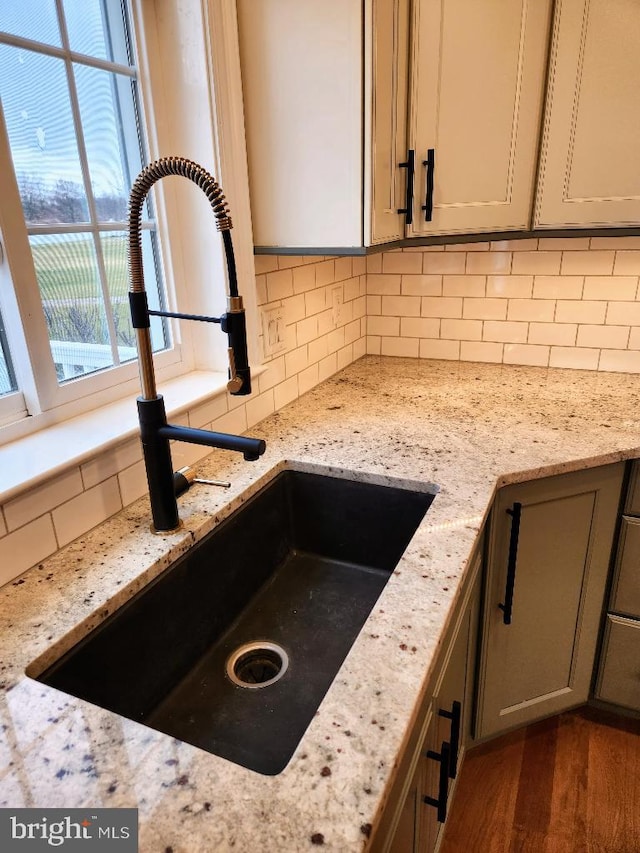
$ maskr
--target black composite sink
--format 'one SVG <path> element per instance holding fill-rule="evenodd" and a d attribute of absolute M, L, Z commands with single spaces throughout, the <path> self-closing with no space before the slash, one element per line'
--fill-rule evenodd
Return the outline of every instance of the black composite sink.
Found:
<path fill-rule="evenodd" d="M 275 775 L 284 769 L 407 545 L 435 496 L 432 492 L 378 485 L 329 476 L 286 470 L 278 476 L 38 678 L 45 683 L 263 774 Z M 227 673 L 230 657 L 238 661 Z"/>

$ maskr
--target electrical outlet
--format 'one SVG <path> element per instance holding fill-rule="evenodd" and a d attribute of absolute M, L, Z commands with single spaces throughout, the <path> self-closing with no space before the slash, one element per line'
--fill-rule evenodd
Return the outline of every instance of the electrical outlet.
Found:
<path fill-rule="evenodd" d="M 284 310 L 282 305 L 268 310 L 263 310 L 261 315 L 262 319 L 264 357 L 268 357 L 274 355 L 286 349 L 286 333 L 284 317 Z"/>
<path fill-rule="evenodd" d="M 333 288 L 332 293 L 332 322 L 334 329 L 341 325 L 342 321 L 343 292 L 341 286 Z"/>

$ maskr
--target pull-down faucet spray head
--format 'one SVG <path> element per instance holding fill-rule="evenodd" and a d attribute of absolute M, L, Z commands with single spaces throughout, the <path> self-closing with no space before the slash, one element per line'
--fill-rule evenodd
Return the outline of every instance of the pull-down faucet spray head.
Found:
<path fill-rule="evenodd" d="M 242 299 L 238 292 L 234 253 L 230 235 L 231 219 L 222 190 L 213 177 L 198 164 L 180 157 L 167 157 L 150 164 L 137 177 L 131 190 L 129 206 L 129 248 L 130 282 L 129 299 L 133 326 L 136 332 L 142 393 L 137 400 L 142 441 L 153 520 L 153 529 L 157 532 L 169 532 L 180 528 L 169 439 L 242 452 L 245 460 L 256 461 L 265 450 L 265 442 L 257 439 L 168 424 L 162 396 L 157 394 L 150 331 L 150 315 L 218 323 L 228 337 L 229 374 L 228 391 L 234 395 L 245 395 L 251 393 L 251 379 L 247 353 L 246 322 Z M 205 192 L 215 215 L 217 228 L 222 234 L 229 284 L 228 311 L 218 318 L 149 309 L 144 283 L 141 240 L 141 221 L 143 204 L 150 189 L 161 177 L 179 175 L 189 178 Z"/>

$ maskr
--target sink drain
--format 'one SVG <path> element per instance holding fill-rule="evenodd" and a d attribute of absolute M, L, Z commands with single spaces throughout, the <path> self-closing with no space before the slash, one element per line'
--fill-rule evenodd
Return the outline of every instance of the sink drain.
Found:
<path fill-rule="evenodd" d="M 226 667 L 226 672 L 231 681 L 236 685 L 246 688 L 254 689 L 266 687 L 278 681 L 287 670 L 289 661 L 286 651 L 279 645 L 268 642 L 254 642 L 245 644 L 234 651 L 227 660 Z"/>

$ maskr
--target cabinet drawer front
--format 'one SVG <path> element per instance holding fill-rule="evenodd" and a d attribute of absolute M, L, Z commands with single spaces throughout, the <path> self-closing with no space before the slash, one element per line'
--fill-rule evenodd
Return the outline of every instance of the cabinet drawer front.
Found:
<path fill-rule="evenodd" d="M 601 662 L 599 682 L 596 696 L 604 701 L 635 710 L 640 710 L 640 621 L 609 615 L 607 619 Z"/>
<path fill-rule="evenodd" d="M 623 517 L 619 541 L 616 565 L 611 596 L 610 610 L 635 617 L 640 618 L 640 518 Z"/>
<path fill-rule="evenodd" d="M 625 510 L 627 514 L 640 516 L 640 460 L 636 460 L 633 464 L 631 480 L 630 481 Z"/>

